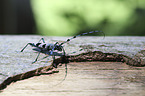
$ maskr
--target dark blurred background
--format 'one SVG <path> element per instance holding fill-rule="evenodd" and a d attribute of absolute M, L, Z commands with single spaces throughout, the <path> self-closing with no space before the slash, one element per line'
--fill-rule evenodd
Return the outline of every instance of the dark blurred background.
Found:
<path fill-rule="evenodd" d="M 34 28 L 35 30 L 35 24 L 34 17 L 32 13 L 32 9 L 31 7 L 30 0 L 0 0 L 0 34 L 31 34 L 35 33 Z"/>
<path fill-rule="evenodd" d="M 54 36 L 65 36 L 78 34 L 82 32 L 88 32 L 94 30 L 99 30 L 104 31 L 105 34 L 109 36 L 145 36 L 145 0 L 68 0 L 16 0 L 0 0 L 0 34 L 36 34 Z"/>

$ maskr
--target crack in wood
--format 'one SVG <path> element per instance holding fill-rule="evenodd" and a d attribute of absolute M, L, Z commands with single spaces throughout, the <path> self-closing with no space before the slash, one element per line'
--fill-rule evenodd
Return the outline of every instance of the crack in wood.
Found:
<path fill-rule="evenodd" d="M 54 70 L 53 64 L 55 63 L 58 66 L 60 64 L 72 62 L 85 62 L 98 61 L 109 62 L 107 61 L 116 62 L 124 62 L 129 65 L 132 66 L 136 66 L 140 67 L 145 66 L 145 60 L 142 60 L 140 57 L 140 55 L 144 55 L 145 51 L 138 52 L 140 53 L 134 56 L 136 57 L 132 58 L 130 57 L 122 54 L 112 53 L 104 53 L 100 51 L 93 51 L 95 52 L 91 52 L 83 53 L 78 55 L 64 56 L 60 58 L 55 59 L 50 66 L 42 67 L 39 68 L 31 71 L 29 71 L 25 73 L 20 74 L 12 76 L 13 77 L 8 77 L 4 82 L 0 84 L 0 90 L 1 90 L 7 87 L 7 85 L 12 84 L 10 83 L 15 82 L 17 81 L 26 79 L 34 76 L 38 76 L 44 74 L 49 74 L 58 73 L 58 71 Z"/>

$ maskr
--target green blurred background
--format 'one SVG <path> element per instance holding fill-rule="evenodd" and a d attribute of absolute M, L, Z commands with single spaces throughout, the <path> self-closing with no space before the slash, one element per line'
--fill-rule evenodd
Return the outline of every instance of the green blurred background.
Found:
<path fill-rule="evenodd" d="M 26 17 L 31 17 L 31 19 L 24 19 L 23 16 L 26 15 L 28 10 L 23 10 L 19 12 L 23 12 L 23 15 L 21 15 L 21 19 L 23 19 L 23 22 L 19 22 L 16 27 L 15 29 L 19 29 L 18 24 L 23 23 L 32 27 L 27 30 L 23 32 L 22 31 L 27 28 L 23 25 L 22 24 L 22 29 L 17 32 L 14 33 L 17 34 L 29 34 L 36 34 L 54 36 L 68 36 L 78 34 L 84 32 L 88 32 L 94 30 L 99 30 L 104 31 L 105 35 L 108 36 L 145 36 L 145 0 L 15 0 L 19 5 L 17 8 L 22 7 L 24 8 L 22 9 L 29 8 L 23 5 L 26 4 L 27 3 L 22 3 L 28 1 L 31 11 L 29 12 L 31 15 Z M 18 16 L 17 16 L 15 18 L 18 23 Z M 23 6 L 20 6 L 20 4 L 21 3 Z M 6 32 L 8 35 L 9 33 L 10 32 Z M 10 27 L 8 26 L 8 24 L 6 28 Z M 3 34 L 5 34 L 4 30 Z"/>

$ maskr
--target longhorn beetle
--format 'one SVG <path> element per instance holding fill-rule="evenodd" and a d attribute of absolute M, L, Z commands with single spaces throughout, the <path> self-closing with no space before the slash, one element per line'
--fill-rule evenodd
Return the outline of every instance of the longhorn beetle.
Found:
<path fill-rule="evenodd" d="M 21 51 L 22 52 L 23 52 L 25 48 L 29 45 L 30 45 L 35 48 L 31 49 L 34 50 L 38 52 L 38 54 L 36 58 L 32 63 L 35 63 L 37 60 L 41 52 L 42 53 L 53 57 L 53 62 L 55 60 L 55 56 L 66 56 L 65 50 L 64 49 L 62 45 L 72 40 L 73 39 L 77 38 L 75 37 L 83 36 L 84 35 L 93 33 L 98 32 L 102 32 L 105 37 L 105 34 L 101 31 L 90 31 L 92 32 L 83 33 L 79 35 L 73 36 L 72 38 L 68 39 L 65 41 L 59 44 L 57 41 L 55 44 L 51 44 L 47 43 L 48 44 L 45 43 L 44 38 L 42 38 L 37 42 L 39 43 L 34 44 L 36 43 L 27 43 Z M 64 81 L 67 75 L 67 63 L 65 63 L 66 70 L 66 74 L 64 79 L 62 80 Z M 56 68 L 57 68 L 57 65 L 55 64 L 52 65 Z M 40 43 L 41 39 L 43 42 L 44 43 Z M 59 53 L 60 52 L 62 53 Z"/>

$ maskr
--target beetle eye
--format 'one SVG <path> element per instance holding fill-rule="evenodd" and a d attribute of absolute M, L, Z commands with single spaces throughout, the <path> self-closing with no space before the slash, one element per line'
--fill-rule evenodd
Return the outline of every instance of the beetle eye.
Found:
<path fill-rule="evenodd" d="M 44 49 L 46 45 L 47 44 L 45 44 L 41 46 L 43 47 Z"/>
<path fill-rule="evenodd" d="M 36 45 L 37 47 L 42 43 L 37 43 Z"/>

